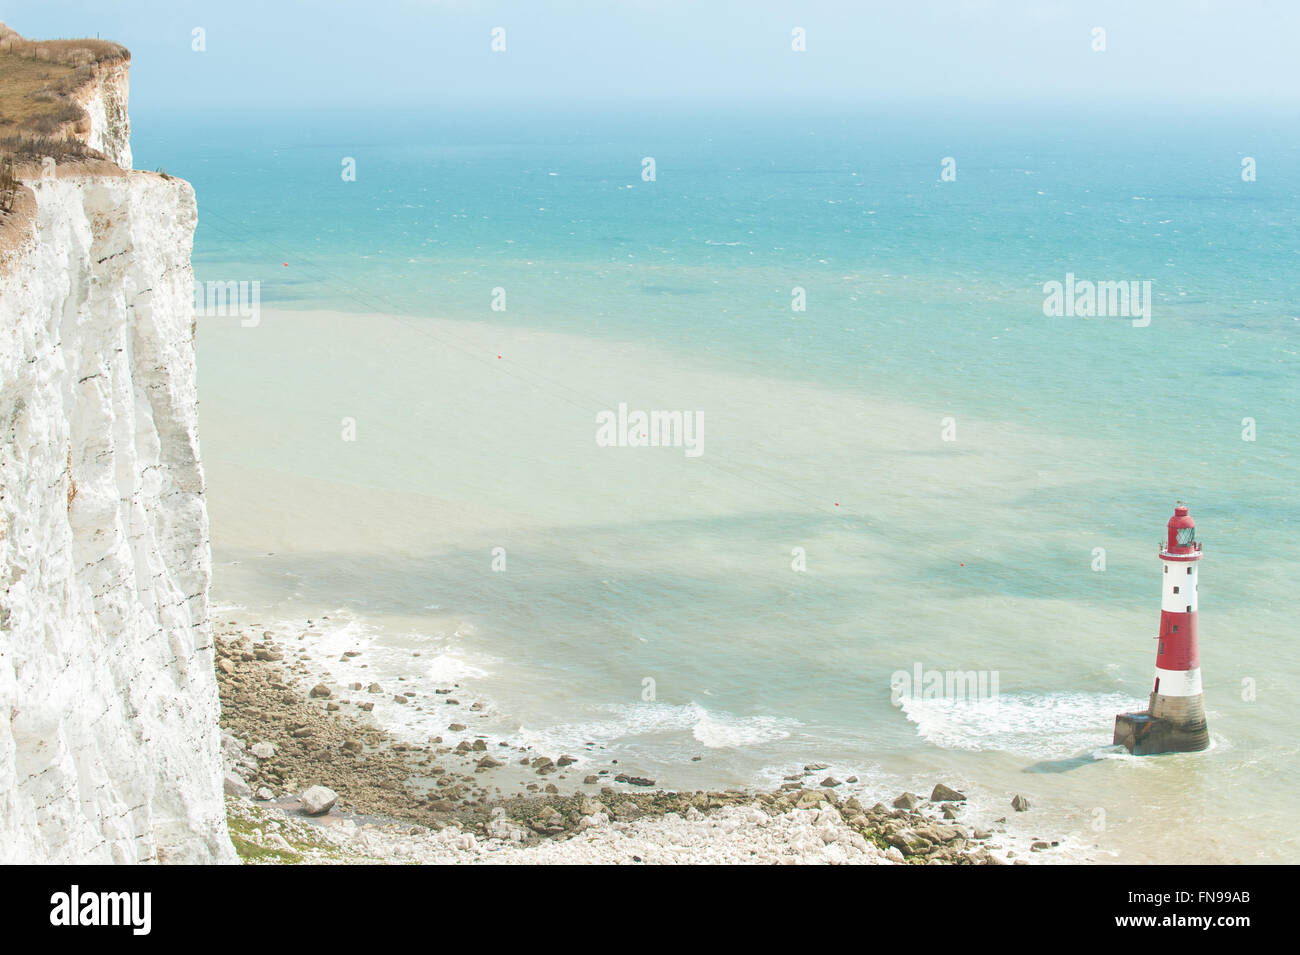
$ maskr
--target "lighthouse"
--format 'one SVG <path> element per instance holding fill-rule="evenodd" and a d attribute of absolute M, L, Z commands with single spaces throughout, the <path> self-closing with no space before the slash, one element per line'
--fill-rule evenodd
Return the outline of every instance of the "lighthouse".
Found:
<path fill-rule="evenodd" d="M 1167 525 L 1167 536 L 1159 552 L 1163 580 L 1161 614 L 1156 661 L 1155 679 L 1147 711 L 1117 715 L 1113 743 L 1123 746 L 1135 755 L 1196 751 L 1207 749 L 1209 740 L 1205 715 L 1197 636 L 1198 586 L 1198 564 L 1201 557 L 1201 545 L 1195 539 L 1195 524 L 1186 505 L 1180 501 Z"/>

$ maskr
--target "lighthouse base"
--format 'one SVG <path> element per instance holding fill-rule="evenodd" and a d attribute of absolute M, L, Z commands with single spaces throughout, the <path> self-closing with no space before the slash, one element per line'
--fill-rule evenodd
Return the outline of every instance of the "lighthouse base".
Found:
<path fill-rule="evenodd" d="M 1208 748 L 1209 742 L 1208 728 L 1203 718 L 1199 723 L 1182 723 L 1164 718 L 1151 716 L 1148 712 L 1116 715 L 1113 745 L 1122 745 L 1134 755 L 1150 755 L 1177 752 L 1195 752 Z"/>

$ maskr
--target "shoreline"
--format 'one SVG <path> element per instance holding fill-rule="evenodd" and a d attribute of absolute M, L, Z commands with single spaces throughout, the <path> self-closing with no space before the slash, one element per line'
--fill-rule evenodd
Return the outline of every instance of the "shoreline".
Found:
<path fill-rule="evenodd" d="M 1063 838 L 1023 840 L 1008 833 L 1005 816 L 979 829 L 961 821 L 966 797 L 936 781 L 931 795 L 908 793 L 870 806 L 836 791 L 845 784 L 824 775 L 825 766 L 812 762 L 771 791 L 756 788 L 680 791 L 609 768 L 577 776 L 569 753 L 544 754 L 479 735 L 451 747 L 436 735 L 423 745 L 397 740 L 370 717 L 374 701 L 387 695 L 418 707 L 415 693 L 356 683 L 343 687 L 320 681 L 320 664 L 313 666 L 310 625 L 295 635 L 229 620 L 214 623 L 228 820 L 240 857 L 248 863 L 454 862 L 757 862 L 892 864 L 1024 864 L 1049 861 Z M 325 787 L 324 812 L 306 813 L 302 796 L 311 787 Z M 464 692 L 453 684 L 437 692 L 449 702 Z M 476 702 L 455 700 L 470 714 Z"/>

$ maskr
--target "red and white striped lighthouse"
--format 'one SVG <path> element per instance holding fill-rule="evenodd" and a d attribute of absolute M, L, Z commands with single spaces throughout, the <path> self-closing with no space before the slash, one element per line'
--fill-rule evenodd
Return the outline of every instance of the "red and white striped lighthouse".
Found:
<path fill-rule="evenodd" d="M 1210 744 L 1205 715 L 1197 635 L 1199 542 L 1195 541 L 1195 524 L 1185 505 L 1180 501 L 1167 525 L 1167 538 L 1159 553 L 1163 571 L 1162 604 L 1154 684 L 1147 712 L 1117 715 L 1113 744 L 1123 745 L 1136 755 L 1204 750 Z"/>

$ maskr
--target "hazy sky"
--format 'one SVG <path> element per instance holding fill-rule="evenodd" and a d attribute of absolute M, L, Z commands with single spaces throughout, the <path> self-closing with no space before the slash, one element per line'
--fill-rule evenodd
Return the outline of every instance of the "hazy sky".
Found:
<path fill-rule="evenodd" d="M 177 107 L 259 109 L 332 105 L 373 107 L 393 103 L 492 105 L 610 101 L 848 100 L 866 104 L 909 98 L 1112 100 L 1209 102 L 1254 106 L 1300 103 L 1300 3 L 1293 0 L 1122 0 L 1118 2 L 1069 2 L 1065 0 L 895 0 L 891 2 L 710 0 L 218 0 L 0 0 L 0 19 L 31 38 L 98 35 L 125 43 L 133 52 L 132 111 Z M 807 52 L 791 51 L 791 30 L 806 29 Z M 492 28 L 505 28 L 506 51 L 491 52 Z M 192 51 L 194 27 L 206 30 L 206 53 Z M 1093 28 L 1105 28 L 1105 52 L 1093 52 Z"/>

